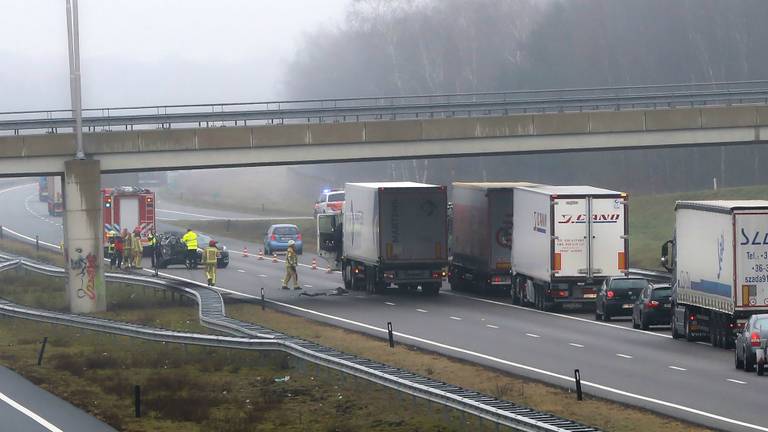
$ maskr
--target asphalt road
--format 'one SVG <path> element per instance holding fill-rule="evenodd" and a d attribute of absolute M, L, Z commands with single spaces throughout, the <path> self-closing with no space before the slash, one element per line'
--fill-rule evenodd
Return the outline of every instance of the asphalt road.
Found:
<path fill-rule="evenodd" d="M 116 431 L 112 427 L 96 419 L 78 408 L 38 387 L 17 374 L 1 366 L 0 369 L 0 430 L 18 432 L 95 432 Z"/>
<path fill-rule="evenodd" d="M 231 251 L 231 265 L 218 273 L 218 285 L 225 293 L 251 299 L 257 298 L 264 287 L 266 297 L 278 307 L 300 315 L 385 338 L 387 321 L 393 322 L 397 340 L 431 350 L 566 387 L 573 387 L 573 371 L 580 368 L 584 390 L 595 395 L 632 404 L 722 430 L 745 431 L 768 431 L 765 396 L 768 391 L 768 379 L 733 369 L 733 352 L 698 344 L 672 340 L 667 329 L 644 331 L 631 329 L 629 322 L 597 323 L 587 313 L 546 313 L 512 305 L 505 299 L 485 298 L 451 292 L 446 283 L 438 297 L 392 293 L 374 296 L 358 293 L 341 296 L 322 295 L 342 285 L 340 274 L 310 269 L 311 255 L 304 253 L 299 275 L 304 291 L 284 291 L 279 288 L 285 265 L 238 254 L 244 245 L 254 254 L 260 246 L 234 239 L 219 238 Z M 36 202 L 35 187 L 29 186 L 0 193 L 1 224 L 32 237 L 36 234 L 47 241 L 56 244 L 61 240 L 60 219 L 47 217 L 44 204 Z M 204 282 L 202 270 L 190 271 L 180 267 L 163 270 L 168 275 Z"/>

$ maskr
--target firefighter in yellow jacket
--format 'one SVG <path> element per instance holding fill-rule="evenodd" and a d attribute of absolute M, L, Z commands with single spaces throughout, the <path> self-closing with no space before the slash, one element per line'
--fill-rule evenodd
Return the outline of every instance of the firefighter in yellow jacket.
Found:
<path fill-rule="evenodd" d="M 216 245 L 216 240 L 210 240 L 208 247 L 205 248 L 203 252 L 203 259 L 207 280 L 209 286 L 215 286 L 216 278 L 217 261 L 220 256 L 220 252 Z"/>
<path fill-rule="evenodd" d="M 295 249 L 295 240 L 289 240 L 288 245 L 286 257 L 286 275 L 282 283 L 282 289 L 289 289 L 288 285 L 292 278 L 294 286 L 294 290 L 300 290 L 301 288 L 298 281 L 297 270 L 298 260 L 297 255 Z"/>

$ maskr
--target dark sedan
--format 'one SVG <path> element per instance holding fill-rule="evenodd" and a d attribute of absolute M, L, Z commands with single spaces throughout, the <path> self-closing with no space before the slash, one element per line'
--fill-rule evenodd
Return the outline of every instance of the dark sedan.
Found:
<path fill-rule="evenodd" d="M 180 240 L 184 233 L 176 231 L 168 231 L 158 235 L 161 254 L 158 266 L 160 268 L 165 268 L 171 265 L 185 265 L 186 257 L 186 245 Z M 226 246 L 217 243 L 217 246 L 220 251 L 220 256 L 217 261 L 217 268 L 224 268 L 228 266 L 230 259 L 229 252 Z M 202 251 L 208 244 L 211 239 L 208 235 L 198 233 L 198 263 L 202 263 Z"/>
<path fill-rule="evenodd" d="M 645 330 L 652 325 L 669 325 L 671 320 L 671 286 L 667 284 L 661 284 L 659 285 L 650 285 L 642 291 L 640 297 L 635 303 L 633 308 L 632 319 L 633 328 L 640 328 Z"/>
<path fill-rule="evenodd" d="M 735 344 L 735 367 L 750 372 L 757 368 L 757 375 L 763 375 L 766 361 L 765 354 L 766 344 L 768 340 L 768 314 L 758 314 L 750 317 L 750 318 L 741 331 L 737 333 Z"/>
<path fill-rule="evenodd" d="M 623 316 L 627 317 L 632 316 L 634 304 L 640 296 L 643 290 L 650 286 L 649 282 L 644 278 L 632 277 L 613 277 L 605 280 L 601 287 L 596 299 L 595 320 L 609 321 L 612 317 Z"/>

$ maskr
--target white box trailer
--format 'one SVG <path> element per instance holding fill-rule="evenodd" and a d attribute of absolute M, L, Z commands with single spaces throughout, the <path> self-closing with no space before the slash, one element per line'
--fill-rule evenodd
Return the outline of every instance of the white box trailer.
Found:
<path fill-rule="evenodd" d="M 752 201 L 677 201 L 675 208 L 675 238 L 667 242 L 662 249 L 662 262 L 673 272 L 672 321 L 672 333 L 675 338 L 685 337 L 690 340 L 707 337 L 713 346 L 732 347 L 736 332 L 753 313 L 768 313 L 768 201 L 756 200 Z"/>
<path fill-rule="evenodd" d="M 347 183 L 345 187 L 346 195 L 343 212 L 343 236 L 341 266 L 343 278 L 348 289 L 364 289 L 370 292 L 378 292 L 391 285 L 395 285 L 402 289 L 415 289 L 420 286 L 422 291 L 432 294 L 438 293 L 446 272 L 447 258 L 447 192 L 444 186 L 405 182 L 384 182 L 380 183 Z"/>
<path fill-rule="evenodd" d="M 527 182 L 453 182 L 452 199 L 453 206 L 452 219 L 451 256 L 449 270 L 449 281 L 453 290 L 495 291 L 508 294 L 511 289 L 511 263 L 510 259 L 512 243 L 514 188 L 536 186 L 536 184 Z"/>
<path fill-rule="evenodd" d="M 49 215 L 54 216 L 62 216 L 64 211 L 63 188 L 63 183 L 62 185 L 63 178 L 59 176 L 49 176 L 46 181 L 47 189 L 47 202 Z"/>
<path fill-rule="evenodd" d="M 625 275 L 628 267 L 628 202 L 626 193 L 587 186 L 533 186 L 514 189 L 513 231 L 512 254 L 513 297 L 516 302 L 532 303 L 541 309 L 549 308 L 558 303 L 591 303 L 595 301 L 598 287 L 606 278 Z"/>

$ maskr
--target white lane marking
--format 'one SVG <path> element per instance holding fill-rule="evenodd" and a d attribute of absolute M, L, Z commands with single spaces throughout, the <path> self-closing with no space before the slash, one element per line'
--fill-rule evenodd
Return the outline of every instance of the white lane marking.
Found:
<path fill-rule="evenodd" d="M 419 312 L 423 313 L 427 313 L 429 311 L 422 309 L 415 309 Z"/>
<path fill-rule="evenodd" d="M 675 403 L 633 393 L 589 381 L 582 380 L 582 385 L 629 398 L 667 407 L 715 420 L 764 432 L 768 432 L 768 428 L 715 414 Z M 399 337 L 487 360 L 508 366 L 551 377 L 570 383 L 574 383 L 574 378 L 548 371 L 462 348 L 399 332 L 392 332 Z M 301 307 L 266 298 L 267 302 L 283 307 L 326 318 L 379 332 L 386 333 L 387 329 Z M 259 297 L 241 292 L 220 287 L 214 287 L 216 290 L 247 298 L 258 300 Z M 568 316 L 518 307 L 518 308 L 534 312 L 538 312 L 599 324 L 611 325 Z M 160 273 L 164 276 L 206 287 L 203 283 L 164 273 Z M 491 303 L 496 303 L 507 306 L 515 306 L 499 302 L 487 301 Z M 670 338 L 670 336 L 647 332 L 642 332 Z M 34 241 L 35 240 L 14 232 L 18 236 Z M 462 296 L 471 299 L 483 301 L 486 299 L 480 299 L 467 296 Z M 636 330 L 628 328 L 617 326 L 615 327 L 630 330 Z M 455 294 L 445 293 L 449 295 Z"/>
<path fill-rule="evenodd" d="M 0 400 L 1 400 L 10 406 L 33 420 L 42 426 L 49 431 L 54 432 L 63 432 L 62 430 L 27 408 L 12 399 L 6 395 L 0 392 Z"/>
<path fill-rule="evenodd" d="M 485 326 L 489 328 L 498 329 L 499 327 L 499 326 L 488 324 Z"/>
<path fill-rule="evenodd" d="M 383 302 L 387 305 L 391 306 L 395 306 L 397 304 L 390 302 Z"/>
<path fill-rule="evenodd" d="M 497 301 L 448 292 L 444 292 L 445 295 L 451 295 L 477 301 L 513 308 L 530 312 L 560 317 L 561 318 L 579 321 L 602 326 L 611 327 L 623 330 L 637 332 L 643 334 L 656 336 L 671 339 L 671 335 L 664 334 L 625 327 L 619 325 L 596 321 L 588 319 L 550 312 L 542 311 L 525 307 Z"/>
<path fill-rule="evenodd" d="M 584 345 L 575 343 L 569 343 L 569 345 L 575 347 L 580 348 L 584 348 Z"/>
<path fill-rule="evenodd" d="M 687 371 L 687 369 L 685 368 L 680 367 L 676 366 L 669 366 L 667 367 L 674 370 L 683 371 Z"/>
<path fill-rule="evenodd" d="M 268 276 L 264 274 L 259 274 L 258 276 L 263 278 L 267 278 Z"/>
<path fill-rule="evenodd" d="M 313 286 L 311 285 L 306 284 L 302 286 L 305 286 L 303 287 L 309 288 L 313 288 Z"/>
<path fill-rule="evenodd" d="M 541 336 L 536 334 L 528 333 L 526 333 L 526 337 L 527 336 L 534 338 L 540 338 Z"/>
<path fill-rule="evenodd" d="M 633 356 L 619 353 L 618 353 L 615 355 L 622 358 L 631 359 L 633 358 Z"/>
<path fill-rule="evenodd" d="M 735 383 L 744 385 L 748 383 L 746 382 L 734 379 L 727 379 L 727 381 Z"/>
<path fill-rule="evenodd" d="M 462 320 L 462 318 L 453 316 L 450 316 L 450 319 L 456 320 L 460 320 L 458 321 Z"/>
<path fill-rule="evenodd" d="M 698 341 L 696 342 L 695 343 L 706 346 L 710 346 L 711 344 L 707 342 Z"/>
<path fill-rule="evenodd" d="M 238 269 L 237 271 L 241 273 L 245 273 L 246 271 L 242 269 Z"/>

